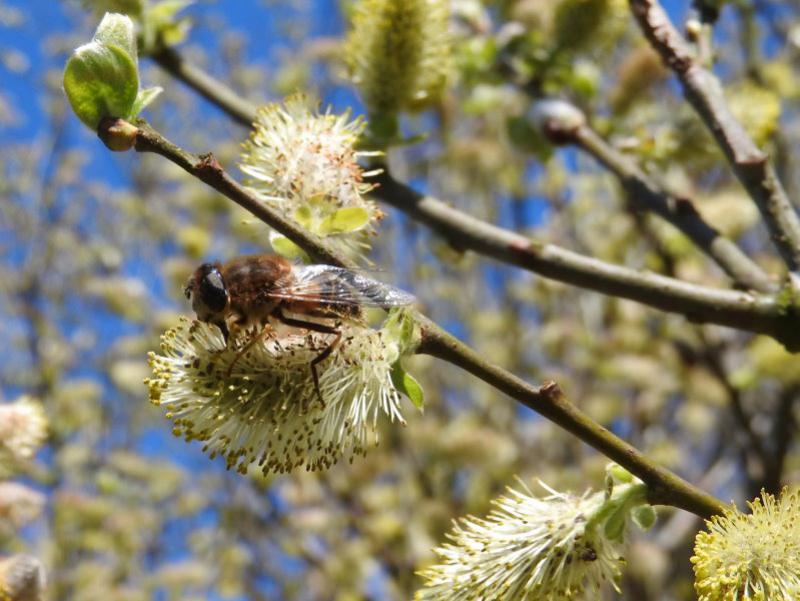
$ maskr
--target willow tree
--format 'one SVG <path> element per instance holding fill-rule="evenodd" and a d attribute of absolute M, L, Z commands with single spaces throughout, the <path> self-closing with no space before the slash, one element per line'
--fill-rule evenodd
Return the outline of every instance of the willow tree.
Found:
<path fill-rule="evenodd" d="M 282 41 L 295 49 L 269 65 L 248 65 L 232 37 L 218 54 L 202 34 L 204 9 L 178 1 L 85 2 L 84 35 L 63 59 L 63 92 L 77 120 L 54 108 L 55 140 L 47 156 L 6 154 L 8 235 L 24 250 L 8 259 L 9 315 L 23 323 L 15 369 L 6 376 L 10 390 L 39 397 L 50 424 L 49 452 L 33 464 L 30 449 L 1 484 L 43 488 L 36 535 L 9 528 L 8 551 L 28 553 L 0 565 L 8 595 L 40 594 L 43 562 L 52 598 L 443 599 L 687 599 L 796 599 L 800 594 L 800 503 L 793 489 L 800 338 L 800 230 L 794 162 L 800 11 L 786 2 L 693 2 L 690 8 L 649 0 L 468 1 L 368 0 L 342 3 L 343 27 L 336 38 L 317 38 L 297 23 L 326 8 L 274 5 L 268 15 L 288 18 Z M 109 187 L 103 170 L 87 173 L 58 132 L 79 122 L 94 160 L 118 151 L 126 183 Z M 231 259 L 246 253 L 270 254 L 281 273 L 245 269 Z M 37 160 L 48 164 L 44 186 L 34 187 Z M 70 322 L 93 334 L 78 337 Z"/>

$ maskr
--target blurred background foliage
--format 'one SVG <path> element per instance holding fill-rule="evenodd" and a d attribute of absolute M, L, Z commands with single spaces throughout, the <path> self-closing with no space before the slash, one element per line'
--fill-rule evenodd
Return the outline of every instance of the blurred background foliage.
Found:
<path fill-rule="evenodd" d="M 5 466 L 0 484 L 1 553 L 27 552 L 44 561 L 52 600 L 333 599 L 409 599 L 420 583 L 414 571 L 427 564 L 454 516 L 483 512 L 516 476 L 575 491 L 601 486 L 606 459 L 483 383 L 423 356 L 410 362 L 429 399 L 423 415 L 408 411 L 408 427 L 388 429 L 366 457 L 319 474 L 300 472 L 272 478 L 238 476 L 172 435 L 160 411 L 146 403 L 147 351 L 158 347 L 160 332 L 188 312 L 180 288 L 200 260 L 269 249 L 267 228 L 172 165 L 154 156 L 111 156 L 70 113 L 59 84 L 66 55 L 89 37 L 103 11 L 155 12 L 142 36 L 143 54 L 155 43 L 177 44 L 182 54 L 257 103 L 305 89 L 340 111 L 362 107 L 347 78 L 341 50 L 352 3 L 317 0 L 161 3 L 132 0 L 72 2 L 0 1 L 0 246 L 0 396 L 7 403 L 26 393 L 42 400 L 50 425 L 47 445 L 33 458 Z M 454 55 L 451 84 L 440 104 L 400 124 L 407 135 L 426 134 L 424 141 L 391 151 L 392 174 L 481 218 L 606 260 L 710 285 L 726 285 L 725 277 L 674 228 L 632 210 L 616 180 L 588 156 L 548 145 L 527 118 L 532 96 L 564 96 L 585 111 L 594 128 L 676 194 L 696 198 L 698 210 L 766 269 L 779 270 L 757 213 L 704 128 L 635 26 L 622 0 L 453 0 L 451 21 Z M 741 500 L 799 479 L 800 459 L 794 435 L 800 361 L 770 339 L 710 326 L 543 279 L 466 253 L 388 208 L 371 257 L 395 283 L 415 293 L 427 313 L 495 362 L 534 382 L 555 378 L 578 405 L 647 454 L 723 499 Z M 734 111 L 775 160 L 791 196 L 797 198 L 799 173 L 793 156 L 798 140 L 800 6 L 774 0 L 738 0 L 725 3 L 713 36 L 713 58 Z M 689 554 L 699 522 L 687 513 L 663 511 L 654 530 L 633 540 L 622 598 L 640 601 L 693 599 Z M 146 113 L 155 126 L 188 149 L 213 150 L 224 165 L 233 167 L 248 132 L 144 58 L 140 61 L 145 85 L 162 85 L 166 92 Z M 685 20 L 690 2 L 665 2 L 674 19 Z"/>

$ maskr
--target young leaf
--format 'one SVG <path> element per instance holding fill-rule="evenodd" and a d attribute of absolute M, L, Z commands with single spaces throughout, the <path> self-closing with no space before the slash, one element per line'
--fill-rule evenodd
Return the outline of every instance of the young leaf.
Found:
<path fill-rule="evenodd" d="M 414 320 L 405 308 L 395 308 L 390 311 L 389 317 L 384 323 L 383 328 L 398 343 L 401 354 L 406 354 L 413 351 L 419 345 L 419 329 Z"/>
<path fill-rule="evenodd" d="M 160 87 L 156 86 L 139 91 L 138 95 L 131 110 L 131 117 L 135 117 L 155 99 L 164 89 Z"/>
<path fill-rule="evenodd" d="M 109 46 L 117 46 L 127 53 L 135 65 L 137 60 L 137 45 L 133 22 L 130 18 L 124 15 L 116 13 L 106 13 L 97 28 L 94 36 L 93 41 Z"/>
<path fill-rule="evenodd" d="M 102 117 L 112 117 L 129 118 L 138 94 L 138 72 L 136 64 L 129 54 L 121 47 L 93 41 L 76 49 L 68 61 L 64 73 L 64 88 L 73 110 L 82 122 L 95 131 Z"/>
<path fill-rule="evenodd" d="M 296 259 L 303 258 L 306 256 L 303 250 L 290 240 L 284 236 L 278 234 L 278 235 L 271 236 L 270 241 L 272 247 L 275 252 L 289 259 Z"/>
<path fill-rule="evenodd" d="M 657 517 L 655 509 L 650 505 L 642 505 L 635 508 L 632 512 L 632 519 L 643 531 L 647 531 L 655 524 Z"/>
<path fill-rule="evenodd" d="M 606 522 L 604 528 L 604 534 L 609 540 L 621 542 L 623 537 L 625 525 L 626 513 L 623 506 L 612 513 Z"/>
<path fill-rule="evenodd" d="M 409 374 L 405 371 L 399 360 L 393 365 L 391 377 L 395 387 L 408 397 L 414 405 L 416 407 L 421 410 L 424 408 L 424 391 L 418 382 Z"/>
<path fill-rule="evenodd" d="M 174 20 L 178 12 L 191 5 L 194 0 L 163 0 L 151 6 L 148 10 L 148 17 L 155 20 L 160 24 L 163 24 Z"/>
<path fill-rule="evenodd" d="M 297 208 L 294 213 L 294 218 L 297 222 L 299 224 L 306 229 L 310 229 L 312 224 L 313 216 L 311 209 L 306 205 L 302 205 Z"/>
<path fill-rule="evenodd" d="M 152 51 L 161 46 L 173 46 L 182 42 L 189 30 L 189 20 L 178 18 L 177 13 L 192 4 L 192 0 L 164 0 L 154 4 L 150 3 L 144 11 L 140 22 L 142 34 L 143 48 L 147 51 Z"/>
<path fill-rule="evenodd" d="M 608 476 L 612 477 L 615 482 L 625 483 L 629 483 L 633 482 L 634 478 L 632 474 L 620 465 L 615 463 L 609 463 L 606 467 L 606 472 Z"/>
<path fill-rule="evenodd" d="M 337 210 L 336 212 L 326 218 L 320 225 L 319 232 L 324 235 L 339 233 L 344 233 L 356 231 L 368 225 L 370 217 L 369 211 L 362 207 L 346 207 Z"/>

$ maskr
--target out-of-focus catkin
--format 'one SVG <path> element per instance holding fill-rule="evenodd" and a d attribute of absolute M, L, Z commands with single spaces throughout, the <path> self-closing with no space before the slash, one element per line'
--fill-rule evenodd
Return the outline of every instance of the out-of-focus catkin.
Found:
<path fill-rule="evenodd" d="M 346 44 L 346 58 L 352 78 L 360 90 L 371 117 L 392 115 L 405 110 L 418 110 L 435 101 L 445 89 L 451 62 L 451 38 L 449 28 L 449 3 L 445 0 L 361 0 L 354 11 L 351 29 Z"/>

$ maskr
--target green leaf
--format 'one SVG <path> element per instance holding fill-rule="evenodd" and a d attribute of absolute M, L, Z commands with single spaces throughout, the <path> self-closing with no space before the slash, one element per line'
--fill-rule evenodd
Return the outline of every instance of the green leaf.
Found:
<path fill-rule="evenodd" d="M 177 46 L 186 40 L 191 28 L 191 21 L 187 18 L 183 18 L 164 26 L 159 29 L 159 33 L 162 43 L 166 46 Z"/>
<path fill-rule="evenodd" d="M 400 355 L 405 355 L 414 350 L 418 346 L 419 340 L 419 330 L 415 321 L 406 308 L 400 307 L 395 307 L 390 312 L 388 317 L 380 328 L 385 332 L 390 339 L 397 342 Z"/>
<path fill-rule="evenodd" d="M 402 349 L 407 349 L 415 343 L 415 333 L 416 335 L 415 327 L 416 325 L 412 318 L 410 318 L 407 312 L 403 310 L 403 315 L 401 323 L 401 328 L 399 344 Z"/>
<path fill-rule="evenodd" d="M 135 62 L 127 52 L 121 47 L 94 41 L 76 49 L 68 61 L 64 73 L 64 88 L 73 110 L 80 120 L 94 131 L 103 117 L 116 117 L 127 119 L 131 117 L 131 112 L 138 95 L 138 70 Z"/>
<path fill-rule="evenodd" d="M 160 87 L 156 86 L 139 91 L 138 95 L 131 110 L 131 117 L 135 117 L 139 115 L 143 109 L 147 107 L 164 89 Z"/>
<path fill-rule="evenodd" d="M 273 249 L 279 254 L 287 258 L 292 259 L 305 258 L 305 252 L 293 242 L 284 236 L 280 235 L 276 235 L 271 237 L 270 241 Z"/>
<path fill-rule="evenodd" d="M 395 387 L 411 400 L 415 407 L 421 410 L 424 408 L 424 391 L 418 382 L 409 374 L 404 370 L 399 360 L 392 367 L 391 377 Z"/>
<path fill-rule="evenodd" d="M 643 531 L 647 531 L 655 524 L 657 517 L 655 509 L 650 505 L 645 504 L 637 507 L 632 511 L 632 519 Z"/>
<path fill-rule="evenodd" d="M 326 235 L 353 232 L 363 228 L 369 223 L 370 215 L 366 209 L 361 207 L 347 207 L 338 210 L 334 213 L 323 220 L 319 228 L 319 234 Z"/>
<path fill-rule="evenodd" d="M 135 64 L 137 60 L 137 45 L 133 22 L 128 16 L 116 13 L 106 13 L 97 28 L 93 40 L 107 46 L 116 46 L 122 49 L 128 54 Z"/>
<path fill-rule="evenodd" d="M 627 512 L 625 509 L 624 505 L 622 505 L 612 513 L 605 523 L 604 530 L 605 536 L 612 541 L 621 541 L 623 537 Z"/>
<path fill-rule="evenodd" d="M 611 462 L 606 467 L 606 473 L 614 479 L 614 481 L 622 483 L 631 483 L 634 479 L 633 475 L 627 470 L 618 464 Z"/>
<path fill-rule="evenodd" d="M 142 27 L 145 49 L 154 50 L 156 46 L 162 45 L 171 46 L 176 45 L 184 40 L 189 30 L 190 24 L 188 19 L 180 19 L 176 18 L 178 12 L 189 6 L 193 2 L 184 0 L 165 0 L 148 7 L 144 13 L 142 20 Z"/>
<path fill-rule="evenodd" d="M 307 206 L 304 205 L 297 208 L 294 213 L 294 217 L 295 221 L 304 228 L 310 230 L 312 225 L 313 215 L 311 209 Z"/>

